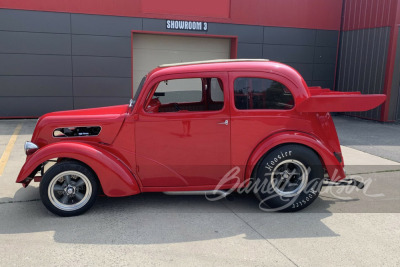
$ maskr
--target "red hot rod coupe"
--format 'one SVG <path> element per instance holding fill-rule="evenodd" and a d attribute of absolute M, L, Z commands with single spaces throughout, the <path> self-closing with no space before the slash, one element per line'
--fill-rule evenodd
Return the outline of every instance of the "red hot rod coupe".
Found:
<path fill-rule="evenodd" d="M 281 63 L 264 60 L 216 60 L 210 61 L 161 65 L 143 78 L 129 105 L 125 105 L 49 113 L 39 118 L 31 140 L 25 144 L 27 158 L 16 181 L 26 187 L 32 180 L 40 181 L 40 195 L 44 204 L 51 212 L 63 216 L 71 216 L 83 213 L 91 207 L 100 192 L 110 197 L 121 197 L 147 192 L 201 193 L 225 195 L 237 189 L 250 188 L 265 206 L 275 209 L 290 211 L 302 210 L 316 199 L 324 179 L 336 182 L 345 178 L 344 164 L 335 127 L 329 112 L 365 111 L 376 107 L 385 101 L 385 95 L 362 95 L 358 92 L 346 93 L 332 91 L 318 87 L 308 87 L 301 75 L 294 69 Z M 54 164 L 49 168 L 44 166 L 49 163 Z"/>

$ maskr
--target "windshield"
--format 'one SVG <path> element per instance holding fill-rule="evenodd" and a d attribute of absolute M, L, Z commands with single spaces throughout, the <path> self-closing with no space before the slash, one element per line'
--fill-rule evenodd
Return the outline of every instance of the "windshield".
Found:
<path fill-rule="evenodd" d="M 142 89 L 147 77 L 147 75 L 145 75 L 142 79 L 138 87 L 134 96 L 134 97 L 131 102 L 132 102 L 132 104 L 133 106 L 136 102 L 140 94 Z"/>

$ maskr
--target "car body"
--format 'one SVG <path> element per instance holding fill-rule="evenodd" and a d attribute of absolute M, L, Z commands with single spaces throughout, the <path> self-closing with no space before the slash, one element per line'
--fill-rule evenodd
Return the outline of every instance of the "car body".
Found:
<path fill-rule="evenodd" d="M 93 171 L 104 194 L 111 197 L 120 197 L 138 194 L 143 192 L 200 191 L 237 189 L 249 186 L 252 175 L 262 159 L 271 151 L 283 145 L 296 144 L 310 149 L 318 156 L 325 175 L 335 182 L 345 178 L 344 163 L 335 127 L 329 111 L 359 111 L 374 108 L 385 100 L 385 95 L 361 95 L 357 93 L 342 93 L 316 87 L 309 87 L 298 72 L 285 64 L 264 60 L 225 60 L 165 65 L 155 68 L 143 79 L 130 105 L 124 105 L 49 113 L 39 118 L 31 140 L 28 144 L 26 161 L 20 172 L 16 182 L 27 186 L 32 179 L 40 181 L 45 172 L 37 174 L 50 159 L 58 161 L 72 160 L 80 163 Z M 222 181 L 233 167 L 238 167 L 235 178 Z M 189 82 L 196 84 L 196 90 L 175 89 L 193 85 Z M 173 85 L 177 87 L 173 90 L 160 88 Z M 163 100 L 168 98 L 175 99 L 187 98 L 180 101 Z"/>

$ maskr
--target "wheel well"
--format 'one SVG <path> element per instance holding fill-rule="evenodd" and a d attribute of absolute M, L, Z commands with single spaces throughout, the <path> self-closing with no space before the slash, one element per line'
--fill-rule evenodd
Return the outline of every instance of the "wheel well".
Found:
<path fill-rule="evenodd" d="M 288 145 L 295 145 L 302 146 L 306 148 L 311 149 L 318 157 L 321 163 L 324 168 L 325 172 L 326 172 L 323 159 L 322 158 L 318 152 L 314 149 L 306 145 L 300 143 L 296 143 L 290 142 L 292 143 L 283 143 L 275 146 L 270 149 L 266 152 L 264 154 L 258 161 L 257 163 L 252 170 L 250 179 L 254 179 L 252 178 L 255 177 L 255 173 L 257 172 L 260 164 L 265 157 L 272 151 L 280 147 Z"/>
<path fill-rule="evenodd" d="M 102 186 L 97 174 L 90 166 L 83 162 L 79 160 L 71 158 L 57 158 L 57 159 L 56 163 L 65 162 L 76 162 L 82 165 L 83 165 L 89 169 L 93 172 L 97 181 L 99 185 L 101 190 L 102 190 Z"/>

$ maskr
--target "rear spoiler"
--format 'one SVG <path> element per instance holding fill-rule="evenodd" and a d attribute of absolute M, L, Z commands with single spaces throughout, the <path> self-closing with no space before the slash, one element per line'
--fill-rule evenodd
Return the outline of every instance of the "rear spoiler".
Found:
<path fill-rule="evenodd" d="M 359 92 L 344 92 L 332 91 L 328 89 L 324 89 L 320 87 L 309 87 L 309 89 L 311 96 L 302 102 L 297 106 L 296 110 L 300 112 L 338 112 L 361 111 L 366 111 L 374 108 L 378 106 L 383 103 L 386 99 L 386 95 L 380 94 L 373 94 L 363 95 Z"/>

